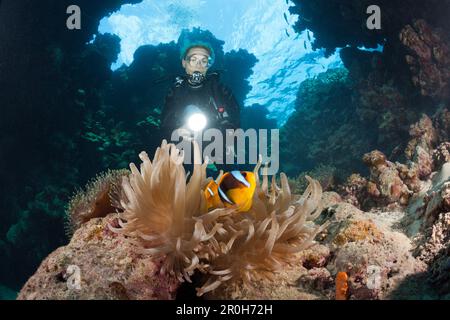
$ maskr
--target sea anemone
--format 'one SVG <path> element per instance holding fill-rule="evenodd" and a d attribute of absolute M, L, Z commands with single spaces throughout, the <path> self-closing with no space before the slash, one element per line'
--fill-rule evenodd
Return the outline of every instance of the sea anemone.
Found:
<path fill-rule="evenodd" d="M 112 200 L 110 194 L 121 182 L 121 177 L 130 175 L 128 170 L 108 170 L 108 171 L 100 174 L 90 181 L 87 184 L 84 190 L 81 189 L 76 191 L 76 192 L 69 202 L 66 211 L 65 227 L 67 235 L 69 236 L 83 224 L 93 218 L 103 217 L 114 211 Z"/>
<path fill-rule="evenodd" d="M 199 147 L 194 142 L 194 161 L 193 172 L 188 183 L 186 173 L 183 165 L 184 155 L 173 145 L 163 141 L 162 146 L 158 148 L 152 162 L 144 151 L 139 155 L 142 162 L 139 171 L 134 164 L 130 164 L 131 174 L 122 178 L 122 192 L 116 192 L 116 203 L 120 204 L 119 221 L 120 228 L 110 227 L 112 231 L 126 235 L 130 241 L 137 243 L 140 252 L 153 255 L 166 257 L 161 272 L 168 272 L 174 275 L 181 281 L 188 281 L 196 269 L 204 273 L 209 277 L 205 284 L 197 290 L 197 294 L 201 295 L 218 287 L 223 283 L 230 280 L 242 280 L 247 284 L 261 276 L 270 278 L 272 274 L 294 258 L 295 254 L 314 245 L 314 237 L 328 225 L 316 226 L 313 222 L 321 213 L 320 205 L 322 189 L 318 182 L 308 177 L 309 185 L 302 197 L 293 203 L 286 175 L 281 174 L 281 187 L 277 187 L 274 176 L 269 189 L 268 178 L 263 168 L 263 179 L 261 185 L 258 176 L 261 165 L 261 159 L 254 170 L 257 184 L 251 209 L 242 214 L 237 207 L 219 208 L 207 212 L 204 194 L 205 187 L 212 178 L 206 179 L 207 158 L 202 165 Z"/>
<path fill-rule="evenodd" d="M 218 217 L 218 223 L 222 224 L 222 229 L 226 232 L 218 232 L 214 238 L 221 245 L 214 249 L 218 254 L 212 258 L 208 272 L 210 276 L 205 285 L 196 291 L 201 295 L 218 287 L 224 282 L 230 280 L 242 280 L 245 285 L 250 285 L 252 281 L 264 278 L 272 280 L 275 272 L 296 258 L 295 254 L 307 249 L 314 245 L 314 239 L 328 224 L 317 226 L 312 222 L 321 214 L 320 204 L 322 191 L 319 181 L 306 177 L 310 184 L 300 199 L 293 203 L 286 175 L 281 174 L 281 189 L 277 186 L 273 175 L 270 189 L 267 175 L 263 173 L 263 180 L 261 186 L 257 180 L 257 186 L 251 210 L 244 214 L 235 214 Z M 260 162 L 255 169 L 256 177 L 260 166 Z"/>

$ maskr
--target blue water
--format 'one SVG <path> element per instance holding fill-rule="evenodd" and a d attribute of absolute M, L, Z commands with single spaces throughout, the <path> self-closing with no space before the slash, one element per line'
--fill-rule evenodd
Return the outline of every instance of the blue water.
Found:
<path fill-rule="evenodd" d="M 312 51 L 314 36 L 310 31 L 299 34 L 295 33 L 292 27 L 298 17 L 289 13 L 290 3 L 285 0 L 258 0 L 252 1 L 230 0 L 225 7 L 222 0 L 169 0 L 163 1 L 146 0 L 136 5 L 125 5 L 117 12 L 101 21 L 99 30 L 102 34 L 108 32 L 118 35 L 121 39 L 121 52 L 118 60 L 111 68 L 116 69 L 123 64 L 129 65 L 133 60 L 133 54 L 139 46 L 147 44 L 156 45 L 177 40 L 182 29 L 197 27 L 210 31 L 219 39 L 225 41 L 224 51 L 244 49 L 255 55 L 258 61 L 249 80 L 252 89 L 247 97 L 244 105 L 249 106 L 256 103 L 266 106 L 269 111 L 269 118 L 277 119 L 279 125 L 283 124 L 294 110 L 294 104 L 300 83 L 325 71 L 342 65 L 338 52 L 327 58 L 322 50 Z"/>

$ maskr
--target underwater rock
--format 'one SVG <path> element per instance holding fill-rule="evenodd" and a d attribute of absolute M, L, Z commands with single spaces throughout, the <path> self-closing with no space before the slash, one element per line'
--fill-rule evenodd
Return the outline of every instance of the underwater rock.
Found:
<path fill-rule="evenodd" d="M 435 168 L 439 168 L 450 158 L 449 153 L 450 144 L 444 140 L 447 136 L 445 121 L 440 121 L 440 115 L 445 114 L 446 109 L 442 109 L 431 118 L 425 115 L 416 123 L 410 126 L 410 134 L 411 138 L 406 147 L 404 153 L 407 159 L 407 164 L 389 161 L 385 154 L 377 149 L 364 155 L 363 160 L 370 170 L 370 176 L 368 180 L 358 174 L 351 175 L 344 184 L 337 188 L 344 201 L 363 209 L 393 205 L 407 206 L 411 197 L 426 187 Z M 436 126 L 442 128 L 437 131 Z M 438 142 L 442 143 L 436 148 Z"/>
<path fill-rule="evenodd" d="M 272 280 L 262 279 L 252 283 L 252 287 L 246 287 L 236 282 L 219 288 L 205 296 L 209 299 L 335 299 L 335 277 L 340 272 L 345 272 L 348 276 L 348 299 L 360 300 L 393 298 L 405 298 L 408 290 L 402 290 L 407 279 L 412 276 L 426 270 L 426 265 L 421 261 L 414 258 L 411 252 L 413 246 L 411 240 L 399 231 L 394 230 L 394 226 L 403 216 L 403 212 L 363 212 L 350 204 L 342 202 L 327 209 L 332 215 L 329 226 L 318 237 L 319 244 L 297 255 L 293 263 L 274 274 Z M 418 287 L 421 283 L 413 282 L 413 287 Z"/>
<path fill-rule="evenodd" d="M 126 235 L 130 241 L 139 246 L 138 251 L 158 256 L 165 256 L 162 267 L 164 271 L 175 275 L 179 281 L 191 281 L 191 277 L 195 272 L 204 274 L 206 279 L 202 286 L 196 289 L 198 297 L 223 286 L 232 287 L 234 283 L 249 286 L 261 278 L 271 281 L 277 272 L 285 266 L 292 264 L 297 254 L 315 245 L 315 237 L 326 227 L 327 222 L 317 226 L 314 222 L 322 211 L 321 201 L 322 189 L 319 182 L 308 177 L 309 185 L 299 200 L 292 198 L 286 174 L 280 174 L 281 187 L 277 187 L 275 175 L 269 185 L 268 174 L 263 174 L 260 182 L 259 176 L 262 160 L 261 156 L 253 172 L 240 172 L 249 179 L 248 184 L 253 186 L 253 191 L 240 189 L 246 208 L 242 202 L 223 202 L 213 185 L 219 185 L 206 175 L 207 160 L 201 164 L 201 152 L 197 143 L 193 143 L 195 164 L 189 182 L 183 165 L 184 153 L 164 140 L 151 161 L 146 152 L 141 152 L 140 157 L 142 161 L 139 171 L 134 163 L 130 164 L 131 174 L 121 181 L 123 192 L 117 194 L 116 202 L 120 203 L 119 226 L 110 228 L 115 233 Z"/>
<path fill-rule="evenodd" d="M 336 184 L 336 168 L 332 166 L 324 165 L 318 165 L 312 170 L 307 172 L 303 172 L 295 179 L 289 179 L 289 183 L 292 193 L 297 194 L 302 194 L 306 189 L 308 185 L 308 181 L 305 176 L 309 176 L 318 181 L 322 187 L 323 191 L 333 190 Z"/>
<path fill-rule="evenodd" d="M 420 221 L 420 228 L 415 228 L 416 232 L 410 232 L 411 235 L 420 230 L 423 230 L 433 225 L 439 214 L 447 209 L 447 195 L 448 183 L 450 180 L 450 162 L 447 162 L 442 166 L 438 172 L 434 172 L 428 180 L 423 183 L 421 191 L 414 195 L 409 204 L 407 209 L 408 215 L 417 221 Z"/>
<path fill-rule="evenodd" d="M 408 48 L 411 54 L 406 56 L 406 60 L 413 75 L 412 80 L 415 85 L 419 87 L 423 96 L 429 96 L 440 100 L 448 98 L 450 91 L 450 46 L 447 35 L 441 31 L 431 27 L 424 19 L 414 21 L 412 25 L 406 25 L 400 33 L 400 39 L 404 45 Z"/>
<path fill-rule="evenodd" d="M 442 298 L 447 299 L 450 292 L 450 287 L 448 286 L 449 274 L 450 231 L 450 162 L 446 162 L 438 172 L 433 172 L 428 180 L 424 182 L 422 190 L 414 195 L 410 202 L 406 211 L 406 214 L 401 223 L 405 232 L 412 240 L 414 245 L 412 252 L 418 261 L 425 263 L 428 267 L 420 277 L 423 286 L 427 286 L 427 294 L 431 292 L 438 298 Z"/>
<path fill-rule="evenodd" d="M 369 75 L 364 76 L 349 74 L 354 79 L 356 92 L 354 95 L 354 99 L 357 104 L 357 113 L 361 121 L 369 128 L 374 126 L 377 133 L 377 147 L 386 150 L 390 153 L 396 145 L 400 145 L 403 140 L 407 138 L 407 127 L 414 119 L 414 113 L 411 109 L 408 94 L 393 83 L 392 77 L 382 76 L 386 71 L 382 67 L 378 67 L 380 63 L 375 62 L 374 66 Z M 374 61 L 381 61 L 376 59 L 374 55 Z"/>
<path fill-rule="evenodd" d="M 398 34 L 405 25 L 416 19 L 424 19 L 447 31 L 449 24 L 447 14 L 450 8 L 450 2 L 446 0 L 380 0 L 375 3 L 382 9 L 381 22 L 382 30 L 370 30 L 364 21 L 370 16 L 365 14 L 368 7 L 374 4 L 371 0 L 292 0 L 293 4 L 289 9 L 292 14 L 300 15 L 295 25 L 295 31 L 300 33 L 306 30 L 312 30 L 316 39 L 312 48 L 325 48 L 328 54 L 334 52 L 335 48 L 348 46 L 357 47 L 376 48 L 379 43 L 398 41 Z"/>
<path fill-rule="evenodd" d="M 312 248 L 304 251 L 302 255 L 301 263 L 308 270 L 316 268 L 322 268 L 326 266 L 330 257 L 330 250 L 327 246 L 323 245 L 317 245 Z"/>
<path fill-rule="evenodd" d="M 205 298 L 214 300 L 218 299 L 246 300 L 306 300 L 331 299 L 331 295 L 333 290 L 333 280 L 325 266 L 329 258 L 330 252 L 326 246 L 321 245 L 317 245 L 298 254 L 291 264 L 285 266 L 277 272 L 272 275 L 271 279 L 263 278 L 253 282 L 249 285 L 245 285 L 241 282 L 232 282 L 213 291 L 206 294 Z"/>
<path fill-rule="evenodd" d="M 343 201 L 341 197 L 338 193 L 328 191 L 330 192 L 325 192 L 322 194 L 321 205 L 324 209 L 326 209 L 335 205 Z"/>
<path fill-rule="evenodd" d="M 324 241 L 331 248 L 332 258 L 326 267 L 333 276 L 340 272 L 347 272 L 349 287 L 348 291 L 349 299 L 382 299 L 388 297 L 397 286 L 408 276 L 424 270 L 425 265 L 413 257 L 410 251 L 412 247 L 411 240 L 402 233 L 394 230 L 392 226 L 403 216 L 394 212 L 363 212 L 349 204 L 343 203 L 334 208 L 335 213 L 327 230 L 328 234 Z"/>
<path fill-rule="evenodd" d="M 438 142 L 441 143 L 448 141 L 450 141 L 450 111 L 446 108 L 440 108 L 435 114 L 433 117 L 433 125 L 437 134 L 438 138 Z"/>
<path fill-rule="evenodd" d="M 305 275 L 301 276 L 298 280 L 298 286 L 317 292 L 323 292 L 329 299 L 331 298 L 334 285 L 334 281 L 330 273 L 326 268 L 321 267 L 317 267 L 309 270 Z"/>
<path fill-rule="evenodd" d="M 332 216 L 329 227 L 327 228 L 325 237 L 320 241 L 329 245 L 332 250 L 340 247 L 350 242 L 368 241 L 371 242 L 379 242 L 381 238 L 381 232 L 372 221 L 364 217 L 364 212 L 350 204 L 346 203 L 340 203 L 330 209 Z"/>
<path fill-rule="evenodd" d="M 433 151 L 433 155 L 434 167 L 442 167 L 444 163 L 449 162 L 450 162 L 450 142 L 445 142 L 441 144 Z"/>
<path fill-rule="evenodd" d="M 405 153 L 408 159 L 414 163 L 418 170 L 419 178 L 423 179 L 428 177 L 433 170 L 433 166 L 432 153 L 438 138 L 437 134 L 432 121 L 427 115 L 423 115 L 419 122 L 412 125 L 410 129 L 410 135 L 412 139 L 409 142 L 406 148 Z"/>
<path fill-rule="evenodd" d="M 425 225 L 428 226 L 433 225 L 437 218 L 438 212 L 443 212 L 450 211 L 450 183 L 448 182 L 435 186 L 430 192 L 428 192 L 425 198 L 426 207 L 424 216 L 425 220 Z M 446 163 L 443 167 L 443 170 L 448 170 L 450 167 L 450 163 Z"/>
<path fill-rule="evenodd" d="M 368 197 L 367 193 L 367 189 L 368 181 L 363 177 L 359 174 L 353 174 L 348 177 L 344 185 L 339 186 L 339 191 L 344 201 L 351 204 L 360 209 L 361 209 Z"/>
<path fill-rule="evenodd" d="M 414 246 L 412 251 L 417 260 L 424 262 L 428 265 L 428 269 L 424 275 L 424 282 L 432 287 L 439 296 L 444 297 L 450 293 L 450 288 L 448 285 L 449 256 L 450 248 L 450 162 L 445 162 L 439 172 L 432 173 L 429 179 L 423 185 L 423 189 L 412 198 L 406 211 L 406 215 L 402 222 L 405 227 L 406 233 L 413 240 Z"/>
<path fill-rule="evenodd" d="M 367 240 L 376 242 L 380 240 L 381 236 L 381 233 L 376 227 L 372 221 L 346 220 L 346 226 L 334 237 L 333 243 L 340 246 L 350 242 L 355 242 L 363 240 Z"/>
<path fill-rule="evenodd" d="M 410 204 L 408 208 L 408 213 L 409 217 L 404 221 L 408 228 L 409 234 L 415 237 L 416 246 L 414 253 L 419 259 L 428 263 L 434 260 L 438 254 L 449 246 L 450 233 L 450 229 L 448 212 L 450 212 L 450 162 L 444 164 L 439 172 L 433 174 L 433 178 L 428 185 L 428 189 L 422 191 Z"/>
<path fill-rule="evenodd" d="M 419 255 L 417 258 L 428 263 L 431 262 L 444 251 L 449 248 L 450 232 L 450 212 L 446 212 L 444 213 L 440 213 L 434 224 L 427 230 L 427 237 L 426 235 L 427 242 L 417 248 L 416 252 L 418 251 Z"/>
<path fill-rule="evenodd" d="M 437 293 L 443 296 L 450 294 L 450 216 L 450 212 L 444 212 L 439 214 L 437 219 L 433 226 L 428 229 L 425 234 L 426 243 L 419 246 L 415 252 L 419 254 L 418 259 L 427 263 L 429 267 L 427 271 L 428 278 L 427 280 Z"/>
<path fill-rule="evenodd" d="M 44 260 L 34 275 L 29 279 L 20 292 L 18 298 L 20 300 L 30 300 L 53 299 L 61 300 L 86 299 L 100 299 L 135 300 L 174 299 L 179 283 L 175 277 L 160 274 L 161 259 L 156 259 L 144 254 L 136 254 L 133 245 L 122 236 L 111 232 L 108 228 L 108 224 L 117 224 L 115 213 L 102 218 L 93 218 L 81 226 L 74 234 L 72 239 L 68 245 L 57 249 Z"/>
<path fill-rule="evenodd" d="M 304 172 L 311 172 L 312 178 L 320 177 L 326 187 L 332 186 L 340 176 L 351 174 L 353 170 L 360 168 L 365 170 L 359 159 L 364 152 L 372 150 L 376 139 L 372 131 L 373 126 L 362 123 L 356 110 L 357 107 L 352 98 L 353 88 L 346 69 L 340 68 L 338 69 L 331 69 L 319 75 L 314 79 L 309 79 L 301 83 L 297 96 L 296 110 L 280 130 L 280 161 L 283 171 L 293 178 Z"/>
<path fill-rule="evenodd" d="M 109 171 L 99 175 L 87 184 L 86 190 L 80 191 L 70 200 L 67 211 L 67 230 L 70 235 L 83 224 L 93 218 L 103 217 L 114 211 L 112 200 L 110 194 L 115 191 L 117 185 L 120 185 L 122 177 L 127 176 L 130 172 L 125 169 L 121 170 Z"/>
<path fill-rule="evenodd" d="M 410 190 L 414 193 L 415 193 L 419 192 L 422 186 L 423 182 L 419 179 L 418 168 L 418 167 L 414 165 L 412 166 L 408 166 L 404 164 L 397 162 L 396 161 L 396 166 L 399 176 L 407 187 Z"/>
<path fill-rule="evenodd" d="M 448 299 L 450 292 L 450 247 L 448 244 L 447 247 L 442 249 L 430 265 L 429 274 L 430 278 L 429 280 L 431 284 L 436 290 L 440 294 L 444 296 L 444 299 Z M 447 243 L 449 239 L 450 221 L 450 213 L 448 213 L 441 219 L 445 221 L 446 231 L 447 229 L 446 235 Z"/>
<path fill-rule="evenodd" d="M 385 206 L 391 204 L 398 203 L 401 205 L 407 205 L 411 192 L 401 179 L 399 173 L 395 164 L 387 160 L 386 156 L 381 152 L 376 150 L 364 155 L 363 160 L 370 170 L 370 179 L 368 183 L 367 190 L 369 196 L 376 201 L 378 205 Z"/>

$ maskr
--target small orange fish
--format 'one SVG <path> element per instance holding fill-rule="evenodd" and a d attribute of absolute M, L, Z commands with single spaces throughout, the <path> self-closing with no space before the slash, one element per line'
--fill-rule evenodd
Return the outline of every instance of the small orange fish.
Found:
<path fill-rule="evenodd" d="M 348 298 L 348 276 L 346 272 L 339 272 L 336 277 L 336 300 L 347 300 Z"/>
<path fill-rule="evenodd" d="M 237 206 L 239 212 L 245 212 L 250 210 L 256 186 L 256 179 L 253 172 L 239 171 L 234 171 L 223 174 L 218 183 L 214 181 L 209 182 L 205 189 L 204 193 L 206 200 L 207 210 L 214 209 L 220 207 L 226 207 Z"/>

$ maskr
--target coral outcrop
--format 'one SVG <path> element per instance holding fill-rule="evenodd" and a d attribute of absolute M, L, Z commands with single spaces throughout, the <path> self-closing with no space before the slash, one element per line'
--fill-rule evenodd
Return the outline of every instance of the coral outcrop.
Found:
<path fill-rule="evenodd" d="M 78 218 L 67 224 L 64 215 L 67 204 L 73 193 L 99 172 L 127 167 L 130 161 L 136 160 L 139 151 L 158 146 L 161 140 L 159 129 L 160 112 L 166 95 L 176 78 L 184 72 L 179 62 L 179 40 L 166 44 L 142 46 L 135 51 L 133 64 L 112 71 L 111 67 L 120 53 L 120 38 L 116 35 L 98 33 L 100 20 L 127 4 L 136 4 L 143 0 L 107 0 L 99 2 L 80 0 L 75 3 L 81 8 L 82 26 L 81 30 L 68 30 L 66 26 L 67 8 L 74 3 L 67 1 L 2 0 L 0 8 L 0 41 L 3 45 L 0 55 L 0 102 L 2 110 L 0 148 L 4 154 L 0 162 L 0 177 L 4 182 L 2 191 L 9 197 L 0 197 L 0 207 L 3 213 L 0 229 L 1 260 L 10 262 L 0 265 L 0 284 L 17 292 L 47 254 L 68 241 L 62 225 L 80 225 Z M 209 31 L 197 29 L 184 31 L 183 36 L 197 36 L 212 43 L 217 55 L 215 68 L 228 71 L 221 78 L 232 90 L 241 105 L 250 89 L 249 80 L 256 58 L 244 50 L 223 52 L 224 42 L 218 39 Z M 89 215 L 90 199 L 83 199 L 76 209 L 82 215 Z M 248 125 L 266 118 L 260 115 L 258 119 L 252 118 Z M 33 154 L 33 166 L 27 159 Z M 33 19 L 23 18 L 32 12 Z"/>
<path fill-rule="evenodd" d="M 450 42 L 447 34 L 430 26 L 425 20 L 421 19 L 415 21 L 410 25 L 405 26 L 400 33 L 400 39 L 404 45 L 408 48 L 411 54 L 406 56 L 406 60 L 411 69 L 413 83 L 420 88 L 420 91 L 423 96 L 429 96 L 438 100 L 442 100 L 448 98 L 450 93 Z"/>
<path fill-rule="evenodd" d="M 370 169 L 370 180 L 368 181 L 367 188 L 368 195 L 374 199 L 377 199 L 381 205 L 386 205 L 397 202 L 402 205 L 407 205 L 411 192 L 401 179 L 395 164 L 387 160 L 385 155 L 377 150 L 363 156 L 363 160 Z"/>
<path fill-rule="evenodd" d="M 175 146 L 164 141 L 151 162 L 145 151 L 139 155 L 142 161 L 139 171 L 134 164 L 130 164 L 131 174 L 125 175 L 122 171 L 110 179 L 103 179 L 106 186 L 112 180 L 123 179 L 120 184 L 115 184 L 111 205 L 119 211 L 117 219 L 97 218 L 90 211 L 80 219 L 78 228 L 70 244 L 57 250 L 45 260 L 36 274 L 29 281 L 20 294 L 21 299 L 55 297 L 63 299 L 71 297 L 62 283 L 55 283 L 54 272 L 59 272 L 69 264 L 87 271 L 83 283 L 87 290 L 74 298 L 98 297 L 117 298 L 112 292 L 110 280 L 120 276 L 122 281 L 114 285 L 114 290 L 120 287 L 120 292 L 128 297 L 134 292 L 133 298 L 146 298 L 155 296 L 153 286 L 160 286 L 160 277 L 169 281 L 173 278 L 178 283 L 189 281 L 196 270 L 206 275 L 206 281 L 198 291 L 198 296 L 213 291 L 223 284 L 241 284 L 246 287 L 261 279 L 272 281 L 278 272 L 295 260 L 296 255 L 313 246 L 316 235 L 326 228 L 327 222 L 317 226 L 313 221 L 322 213 L 320 204 L 322 189 L 318 182 L 308 177 L 310 184 L 300 199 L 293 201 L 286 175 L 281 174 L 281 187 L 277 186 L 274 176 L 270 184 L 265 173 L 260 184 L 258 175 L 261 163 L 255 167 L 256 187 L 249 212 L 241 213 L 238 207 L 221 207 L 208 211 L 205 202 L 204 189 L 209 181 L 206 177 L 207 161 L 200 163 L 201 155 L 198 145 L 194 143 L 194 169 L 188 183 L 183 163 L 184 155 Z M 109 188 L 103 186 L 88 202 L 91 206 L 111 194 L 103 192 Z M 157 294 L 164 294 L 156 297 L 164 299 L 172 297 L 168 289 Z M 139 266 L 146 268 L 140 276 L 132 272 L 141 272 L 135 265 L 136 260 Z M 90 268 L 89 264 L 96 263 L 97 258 L 101 267 Z M 47 293 L 40 291 L 50 285 L 52 289 Z M 146 291 L 137 293 L 134 285 Z M 81 252 L 73 253 L 71 248 L 77 248 Z M 97 282 L 92 282 L 95 277 L 103 278 Z M 121 270 L 126 275 L 114 274 Z M 150 257 L 148 262 L 138 261 Z M 66 259 L 67 254 L 74 259 Z M 156 279 L 151 278 L 158 272 Z M 103 259 L 110 260 L 106 264 Z"/>
<path fill-rule="evenodd" d="M 331 216 L 330 223 L 326 229 L 318 235 L 317 240 L 320 243 L 310 250 L 306 250 L 297 255 L 291 264 L 278 273 L 274 274 L 274 282 L 263 279 L 245 287 L 236 283 L 223 286 L 212 292 L 207 294 L 205 298 L 220 299 L 279 299 L 302 300 L 335 299 L 336 276 L 344 271 L 348 277 L 348 287 L 346 299 L 404 299 L 412 296 L 421 297 L 420 282 L 406 285 L 409 289 L 404 289 L 404 281 L 418 273 L 424 272 L 426 268 L 425 263 L 414 258 L 412 253 L 413 243 L 401 230 L 396 230 L 393 226 L 401 220 L 404 214 L 390 211 L 371 213 L 364 212 L 351 205 L 341 201 L 326 207 L 326 216 Z"/>
<path fill-rule="evenodd" d="M 135 253 L 135 247 L 122 236 L 109 231 L 109 224 L 118 225 L 115 213 L 102 218 L 94 218 L 88 221 L 76 230 L 69 244 L 59 248 L 50 254 L 41 264 L 37 271 L 25 284 L 18 296 L 18 300 L 88 300 L 92 299 L 111 300 L 135 300 L 174 299 L 180 284 L 175 277 L 159 273 L 162 263 L 161 259 L 155 259 L 148 255 Z"/>
<path fill-rule="evenodd" d="M 273 178 L 271 185 L 266 176 L 257 185 L 252 208 L 248 213 L 239 213 L 232 208 L 218 208 L 208 212 L 203 207 L 202 190 L 207 182 L 204 163 L 199 162 L 198 149 L 194 171 L 188 183 L 181 162 L 181 155 L 173 146 L 163 143 L 152 162 L 144 152 L 140 169 L 131 164 L 131 174 L 122 176 L 119 190 L 115 190 L 113 203 L 119 213 L 100 218 L 93 218 L 82 224 L 75 233 L 70 244 L 57 250 L 48 257 L 20 292 L 19 299 L 40 299 L 47 298 L 68 299 L 91 298 L 124 299 L 174 299 L 182 282 L 194 280 L 193 286 L 199 286 L 197 293 L 207 299 L 335 299 L 338 274 L 346 274 L 346 289 L 344 299 L 418 299 L 448 296 L 448 270 L 450 191 L 450 163 L 444 163 L 440 170 L 408 181 L 408 171 L 416 172 L 414 158 L 406 165 L 391 162 L 378 150 L 363 157 L 371 172 L 369 179 L 353 174 L 340 189 L 342 197 L 333 192 L 322 193 L 319 182 L 311 180 L 304 194 L 292 202 L 287 176 L 281 175 L 281 189 Z M 70 287 L 71 265 L 79 266 L 82 273 L 80 291 Z M 427 140 L 428 130 L 421 130 L 421 134 L 413 135 L 411 146 Z M 411 187 L 414 179 L 419 180 L 417 189 Z M 434 154 L 438 149 L 430 149 L 427 154 Z"/>
<path fill-rule="evenodd" d="M 70 235 L 83 224 L 94 218 L 103 217 L 114 211 L 114 209 L 111 196 L 120 184 L 123 176 L 129 175 L 129 170 L 117 170 L 115 171 L 109 171 L 99 175 L 88 184 L 85 190 L 78 191 L 70 201 L 68 206 L 66 218 L 67 220 L 67 230 Z"/>
<path fill-rule="evenodd" d="M 155 256 L 166 255 L 163 267 L 164 271 L 174 275 L 181 281 L 191 281 L 192 274 L 197 270 L 208 275 L 208 280 L 198 291 L 199 296 L 215 289 L 226 281 L 242 281 L 245 285 L 262 277 L 268 277 L 290 261 L 295 253 L 307 249 L 314 244 L 314 237 L 327 225 L 315 226 L 312 221 L 322 212 L 319 207 L 322 189 L 318 182 L 309 178 L 310 184 L 300 199 L 293 203 L 287 177 L 281 174 L 281 188 L 277 186 L 274 178 L 269 188 L 267 175 L 263 174 L 263 181 L 259 182 L 259 174 L 260 164 L 256 166 L 254 173 L 256 177 L 256 190 L 250 210 L 244 214 L 240 213 L 237 207 L 219 208 L 208 212 L 205 202 L 204 189 L 208 182 L 206 175 L 207 162 L 202 164 L 199 147 L 194 142 L 194 169 L 187 185 L 185 171 L 183 165 L 184 155 L 172 145 L 165 142 L 159 147 L 152 162 L 145 153 L 141 153 L 142 164 L 140 171 L 132 164 L 129 178 L 124 179 L 122 185 L 123 191 L 116 201 L 121 204 L 120 228 L 112 228 L 113 231 L 131 237 L 141 245 L 141 251 Z"/>

